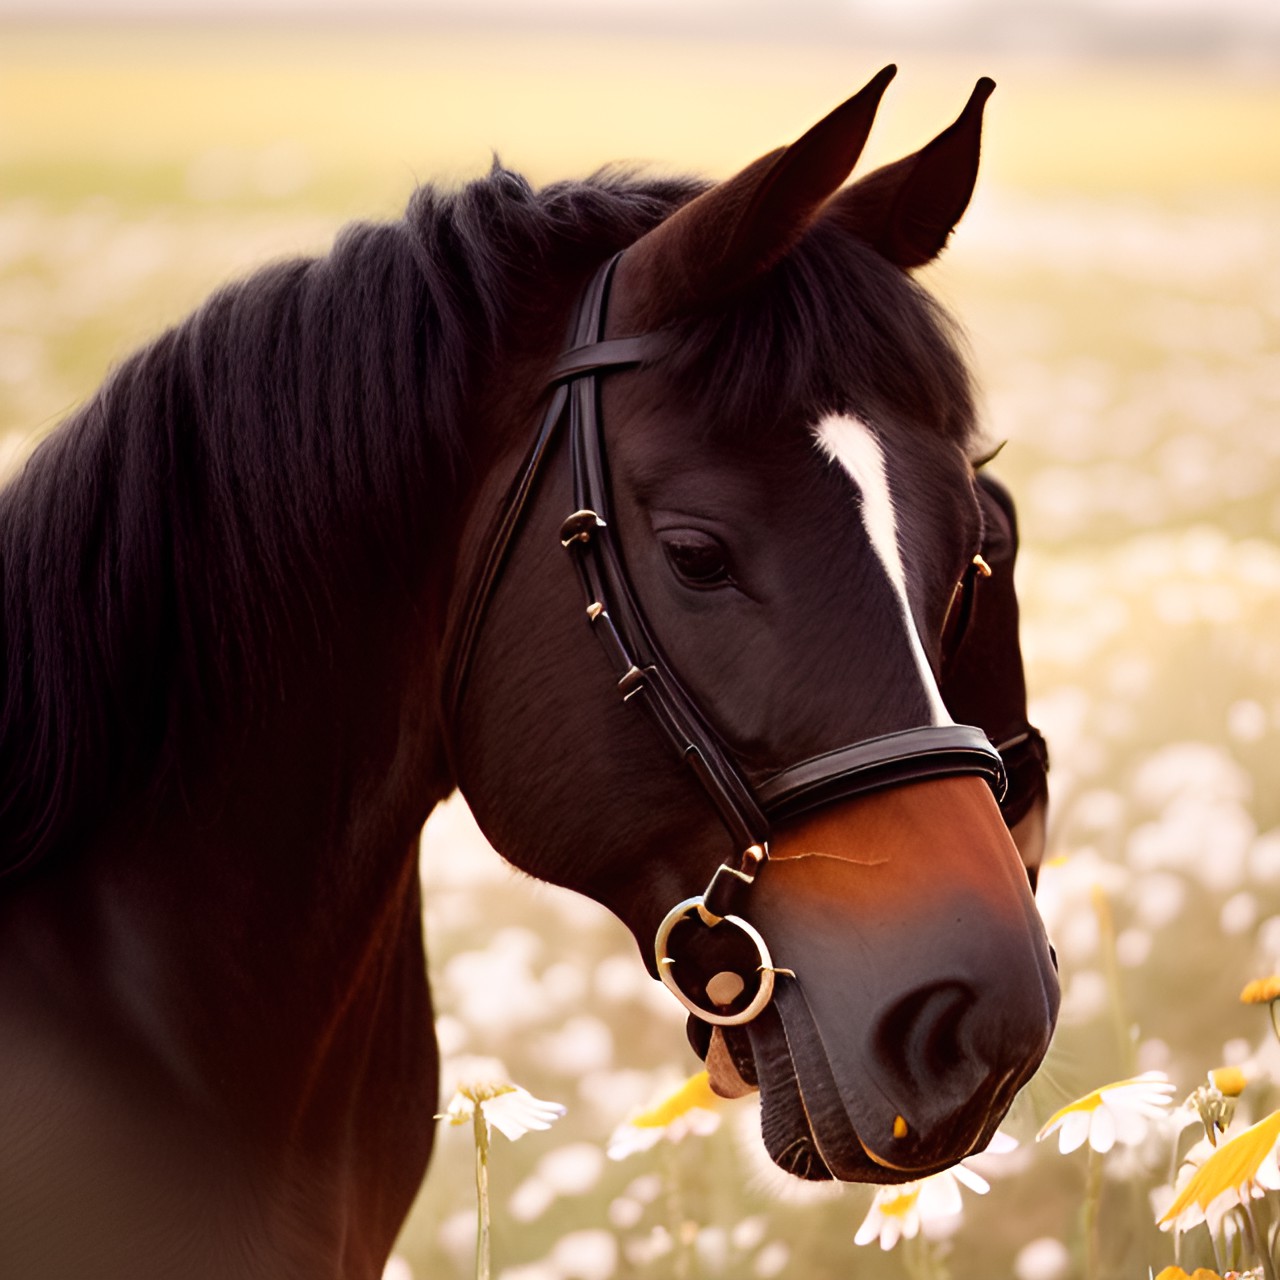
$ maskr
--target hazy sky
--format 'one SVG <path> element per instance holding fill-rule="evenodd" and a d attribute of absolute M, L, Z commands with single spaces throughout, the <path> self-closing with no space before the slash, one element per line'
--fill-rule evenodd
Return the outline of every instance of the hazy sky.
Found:
<path fill-rule="evenodd" d="M 503 28 L 508 32 L 548 30 L 608 34 L 794 41 L 819 45 L 831 41 L 871 41 L 901 49 L 977 49 L 1088 57 L 1115 55 L 1226 62 L 1270 74 L 1280 73 L 1280 0 L 0 0 L 0 18 L 108 21 L 114 18 L 313 19 L 348 21 L 375 27 L 381 19 Z"/>
<path fill-rule="evenodd" d="M 1157 23 L 1179 16 L 1242 20 L 1261 25 L 1280 24 L 1280 0 L 0 0 L 0 13 L 112 15 L 136 13 L 179 15 L 186 13 L 228 11 L 271 13 L 324 11 L 355 14 L 377 10 L 429 16 L 435 14 L 519 17 L 530 20 L 570 16 L 584 18 L 645 18 L 655 24 L 721 17 L 772 15 L 780 21 L 787 15 L 802 23 L 807 15 L 868 17 L 903 25 L 941 19 L 951 20 L 975 13 L 1002 11 L 1024 19 L 1039 14 L 1067 15 L 1082 22 L 1147 17 Z"/>

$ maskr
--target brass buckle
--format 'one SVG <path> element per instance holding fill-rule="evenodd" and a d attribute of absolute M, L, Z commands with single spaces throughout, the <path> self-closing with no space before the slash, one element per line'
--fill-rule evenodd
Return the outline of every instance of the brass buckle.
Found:
<path fill-rule="evenodd" d="M 694 1016 L 714 1026 L 735 1026 L 750 1022 L 767 1006 L 772 997 L 776 973 L 791 973 L 775 968 L 763 937 L 749 922 L 735 915 L 717 916 L 707 911 L 704 897 L 700 895 L 685 900 L 673 907 L 659 926 L 655 940 L 655 950 L 658 974 L 663 983 Z M 726 1014 L 702 1008 L 681 989 L 672 971 L 677 962 L 668 953 L 667 945 L 672 932 L 678 923 L 695 911 L 704 926 L 711 928 L 730 925 L 742 931 L 755 946 L 760 962 L 756 971 L 760 977 L 759 988 L 747 1007 L 737 1013 Z"/>

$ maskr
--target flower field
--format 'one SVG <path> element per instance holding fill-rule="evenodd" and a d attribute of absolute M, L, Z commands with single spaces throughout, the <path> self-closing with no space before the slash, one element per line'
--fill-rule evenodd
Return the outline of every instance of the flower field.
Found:
<path fill-rule="evenodd" d="M 1264 1123 L 1280 1106 L 1280 1050 L 1266 1004 L 1240 1001 L 1245 983 L 1280 971 L 1280 171 L 1235 163 L 1250 140 L 1274 149 L 1280 81 L 1147 79 L 1142 118 L 1180 120 L 1188 98 L 1213 104 L 1219 139 L 1184 130 L 1184 151 L 1144 146 L 1124 165 L 1126 67 L 1052 72 L 1057 98 L 1017 68 L 991 111 L 1016 118 L 1021 100 L 1052 138 L 1070 116 L 1094 132 L 1065 155 L 1057 183 L 1022 131 L 995 123 L 992 170 L 931 284 L 958 314 L 970 337 L 990 438 L 1009 442 L 993 467 L 1014 489 L 1023 526 L 1019 581 L 1033 715 L 1052 747 L 1052 826 L 1038 898 L 1062 965 L 1063 1013 L 1051 1055 L 1004 1125 L 1017 1146 L 975 1158 L 958 1183 L 898 1205 L 863 1188 L 811 1188 L 784 1178 L 762 1155 L 752 1100 L 714 1104 L 692 1087 L 662 1111 L 659 1099 L 700 1067 L 685 1046 L 682 1010 L 646 973 L 624 928 L 597 905 L 514 874 L 485 843 L 457 797 L 432 815 L 422 844 L 428 947 L 450 1094 L 495 1073 L 566 1110 L 550 1127 L 488 1145 L 493 1275 L 510 1280 L 733 1277 L 1126 1280 L 1168 1267 L 1252 1268 L 1280 1202 L 1258 1163 L 1253 1219 L 1217 1200 L 1218 1242 L 1178 1208 L 1179 1233 L 1157 1226 L 1193 1175 L 1179 1163 L 1193 1148 L 1200 1167 L 1237 1135 L 1276 1136 Z M 31 93 L 72 83 L 50 36 L 28 32 L 0 45 L 0 80 L 22 81 L 24 101 L 0 88 L 0 118 L 30 128 L 0 129 L 0 471 L 11 467 L 119 358 L 226 279 L 280 255 L 323 249 L 346 216 L 393 216 L 417 177 L 479 173 L 503 138 L 497 108 L 487 141 L 425 122 L 414 153 L 396 102 L 363 99 L 356 122 L 380 143 L 364 152 L 348 134 L 313 135 L 292 116 L 273 131 L 253 78 L 273 56 L 296 81 L 306 69 L 269 40 L 253 66 L 240 67 L 225 31 L 198 61 L 202 85 L 242 77 L 258 114 L 218 118 L 158 119 L 150 143 L 128 102 L 99 98 L 121 145 L 95 150 L 108 125 L 86 122 L 92 145 L 78 141 L 75 111 L 38 118 Z M 803 128 L 812 94 L 771 130 L 765 108 L 799 92 L 808 64 L 828 106 L 880 63 L 849 52 L 836 90 L 831 54 L 796 51 L 753 108 L 676 143 L 679 120 L 630 118 L 617 151 L 599 122 L 572 139 L 555 103 L 533 103 L 555 145 L 515 139 L 538 179 L 573 174 L 639 150 L 722 172 Z M 462 1125 L 442 1124 L 435 1162 L 388 1273 L 400 1278 L 471 1276 L 476 1242 L 473 1111 Z M 485 71 L 461 37 L 423 44 L 427 65 L 455 67 L 450 93 L 468 92 L 458 59 L 493 77 L 521 60 L 510 47 Z M 1171 1082 L 1140 1115 L 1112 1116 L 1106 1086 L 1154 1071 Z M 982 66 L 965 57 L 931 64 L 957 91 L 923 129 L 943 125 Z M 67 47 L 99 93 L 114 72 L 84 35 Z M 394 84 L 409 76 L 410 50 L 394 40 L 380 54 Z M 1213 1148 L 1190 1095 L 1224 1121 Z M 558 94 L 595 91 L 587 72 L 558 80 Z M 1206 1077 L 1223 1066 L 1241 1066 L 1235 1094 Z M 1055 1112 L 1092 1097 L 1037 1144 Z M 1101 94 L 1115 115 L 1075 111 Z M 634 58 L 619 75 L 643 83 Z"/>

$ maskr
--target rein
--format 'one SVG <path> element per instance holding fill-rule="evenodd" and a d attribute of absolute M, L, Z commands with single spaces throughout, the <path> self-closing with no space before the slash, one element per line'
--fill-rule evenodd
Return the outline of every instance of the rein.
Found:
<path fill-rule="evenodd" d="M 718 867 L 704 891 L 673 906 L 659 927 L 654 946 L 659 978 L 695 1016 L 716 1026 L 740 1025 L 753 1019 L 771 1000 L 776 973 L 765 939 L 744 917 L 751 886 L 768 860 L 769 823 L 890 785 L 965 774 L 984 777 L 1000 801 L 1008 785 L 1003 758 L 980 728 L 965 725 L 923 726 L 865 739 L 801 761 L 752 786 L 722 738 L 706 720 L 662 654 L 623 567 L 612 528 L 600 399 L 601 375 L 659 359 L 670 347 L 663 333 L 604 339 L 610 283 L 620 253 L 600 269 L 579 300 L 571 331 L 571 345 L 553 367 L 549 381 L 553 394 L 538 432 L 505 501 L 502 514 L 456 630 L 444 682 L 446 723 L 456 724 L 480 627 L 550 446 L 562 424 L 567 424 L 575 508 L 562 523 L 559 539 L 573 561 L 584 591 L 586 617 L 611 663 L 622 700 L 642 706 L 660 734 L 693 771 L 728 831 L 736 857 Z M 676 957 L 692 930 L 718 930 L 730 924 L 740 954 L 744 940 L 756 964 L 735 963 L 690 994 L 676 982 Z"/>

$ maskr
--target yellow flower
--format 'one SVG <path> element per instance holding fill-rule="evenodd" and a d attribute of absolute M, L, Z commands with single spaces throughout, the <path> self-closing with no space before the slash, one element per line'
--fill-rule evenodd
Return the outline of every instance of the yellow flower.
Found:
<path fill-rule="evenodd" d="M 1163 1072 L 1153 1071 L 1098 1088 L 1057 1111 L 1038 1132 L 1036 1140 L 1040 1141 L 1059 1130 L 1059 1147 L 1063 1155 L 1075 1150 L 1087 1141 L 1094 1151 L 1104 1155 L 1117 1141 L 1133 1146 L 1144 1138 L 1151 1121 L 1164 1115 L 1162 1108 L 1168 1106 L 1174 1086 Z"/>
<path fill-rule="evenodd" d="M 1218 1273 L 1204 1268 L 1197 1268 L 1193 1273 L 1188 1273 L 1179 1266 L 1168 1266 L 1155 1276 L 1155 1280 L 1224 1280 Z"/>
<path fill-rule="evenodd" d="M 687 1079 L 675 1089 L 664 1095 L 650 1107 L 634 1115 L 616 1129 L 610 1139 L 607 1151 L 609 1158 L 619 1160 L 637 1152 L 649 1149 L 664 1137 L 676 1143 L 691 1133 L 705 1135 L 714 1131 L 720 1123 L 720 1111 L 725 1101 L 711 1090 L 708 1072 L 702 1071 Z"/>
<path fill-rule="evenodd" d="M 1260 1004 L 1269 1003 L 1280 997 L 1280 974 L 1273 974 L 1264 978 L 1254 979 L 1247 983 L 1241 992 L 1240 997 L 1241 1002 L 1249 1004 Z"/>
<path fill-rule="evenodd" d="M 664 1096 L 650 1108 L 636 1115 L 630 1122 L 638 1127 L 653 1128 L 665 1128 L 682 1116 L 695 1109 L 716 1110 L 722 1101 L 711 1089 L 708 1072 L 704 1070 L 690 1077 L 674 1090 Z"/>
<path fill-rule="evenodd" d="M 1210 1084 L 1225 1097 L 1234 1098 L 1239 1096 L 1247 1083 L 1247 1075 L 1243 1068 L 1237 1066 L 1213 1068 L 1208 1074 Z"/>
<path fill-rule="evenodd" d="M 1253 980 L 1246 984 L 1240 995 L 1240 1001 L 1249 1004 L 1268 1004 L 1273 1030 L 1280 1041 L 1280 1022 L 1277 1018 L 1277 1002 L 1280 998 L 1280 974 L 1272 974 L 1267 977 Z"/>
<path fill-rule="evenodd" d="M 1280 1137 L 1280 1110 L 1277 1110 L 1218 1148 L 1190 1178 L 1159 1221 L 1162 1230 L 1172 1227 L 1182 1232 L 1206 1219 L 1211 1209 L 1228 1208 L 1268 1189 L 1280 1189 L 1280 1169 L 1276 1161 L 1276 1144 Z"/>

